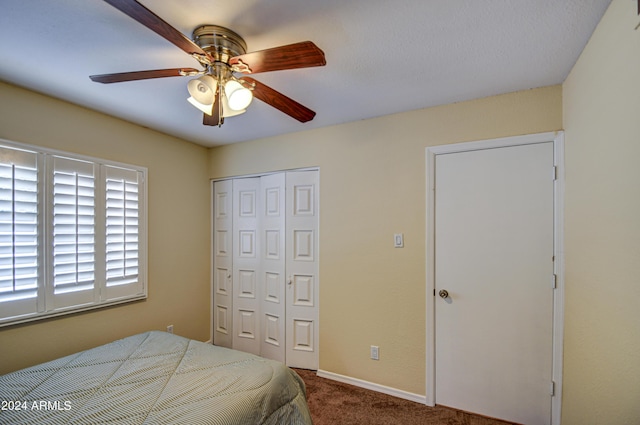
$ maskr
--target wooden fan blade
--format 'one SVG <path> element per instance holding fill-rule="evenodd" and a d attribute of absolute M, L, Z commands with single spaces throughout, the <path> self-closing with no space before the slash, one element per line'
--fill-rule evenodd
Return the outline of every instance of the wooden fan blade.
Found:
<path fill-rule="evenodd" d="M 104 0 L 104 1 L 137 21 L 172 43 L 187 53 L 195 57 L 199 60 L 198 58 L 206 58 L 208 62 L 213 62 L 213 58 L 190 39 L 144 6 L 135 0 Z"/>
<path fill-rule="evenodd" d="M 224 124 L 224 117 L 220 117 L 219 88 L 218 86 L 214 97 L 214 102 L 212 110 L 212 115 L 203 114 L 203 124 L 211 126 L 218 126 Z"/>
<path fill-rule="evenodd" d="M 172 69 L 153 70 L 129 72 L 95 75 L 89 76 L 92 81 L 106 84 L 113 83 L 131 81 L 148 79 L 169 77 L 195 75 L 201 71 L 193 68 L 176 68 Z"/>
<path fill-rule="evenodd" d="M 264 50 L 248 53 L 234 57 L 229 60 L 229 65 L 238 65 L 236 68 L 238 72 L 247 73 L 256 73 L 299 68 L 322 66 L 326 65 L 324 52 L 320 49 L 311 41 L 305 41 L 297 43 Z"/>
<path fill-rule="evenodd" d="M 303 123 L 311 120 L 315 117 L 316 113 L 301 104 L 252 78 L 248 77 L 244 77 L 240 79 L 252 84 L 255 84 L 253 92 L 254 97 L 272 106 L 286 114 Z"/>

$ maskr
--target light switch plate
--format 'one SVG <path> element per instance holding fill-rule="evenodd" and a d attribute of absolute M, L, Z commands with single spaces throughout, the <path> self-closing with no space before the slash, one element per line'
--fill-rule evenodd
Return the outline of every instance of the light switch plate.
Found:
<path fill-rule="evenodd" d="M 370 348 L 370 358 L 374 360 L 379 360 L 379 347 L 377 346 L 373 346 L 373 344 Z"/>
<path fill-rule="evenodd" d="M 402 233 L 398 234 L 394 234 L 394 247 L 397 248 L 403 248 L 404 244 L 403 235 Z"/>

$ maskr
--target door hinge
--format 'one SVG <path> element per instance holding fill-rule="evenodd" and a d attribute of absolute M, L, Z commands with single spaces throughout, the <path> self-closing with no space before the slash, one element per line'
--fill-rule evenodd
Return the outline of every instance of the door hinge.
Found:
<path fill-rule="evenodd" d="M 551 287 L 552 289 L 556 289 L 557 287 L 557 276 L 556 274 L 552 274 L 551 283 Z"/>
<path fill-rule="evenodd" d="M 557 180 L 558 176 L 557 173 L 557 166 L 553 166 L 552 173 L 552 179 L 553 181 Z"/>
<path fill-rule="evenodd" d="M 552 381 L 550 383 L 550 394 L 551 396 L 555 396 L 555 383 L 556 382 Z"/>

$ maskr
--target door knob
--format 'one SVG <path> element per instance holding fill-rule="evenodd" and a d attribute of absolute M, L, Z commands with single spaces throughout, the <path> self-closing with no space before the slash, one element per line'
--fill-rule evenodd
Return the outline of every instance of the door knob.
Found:
<path fill-rule="evenodd" d="M 439 296 L 444 299 L 445 299 L 449 297 L 449 294 L 447 290 L 445 290 L 443 289 L 439 291 Z"/>

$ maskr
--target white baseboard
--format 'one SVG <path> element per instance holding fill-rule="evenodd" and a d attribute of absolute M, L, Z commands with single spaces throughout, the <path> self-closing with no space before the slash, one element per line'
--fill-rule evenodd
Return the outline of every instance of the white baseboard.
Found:
<path fill-rule="evenodd" d="M 341 382 L 385 394 L 423 404 L 426 404 L 426 396 L 409 392 L 386 386 L 350 377 L 322 370 L 317 370 L 317 376 Z"/>

